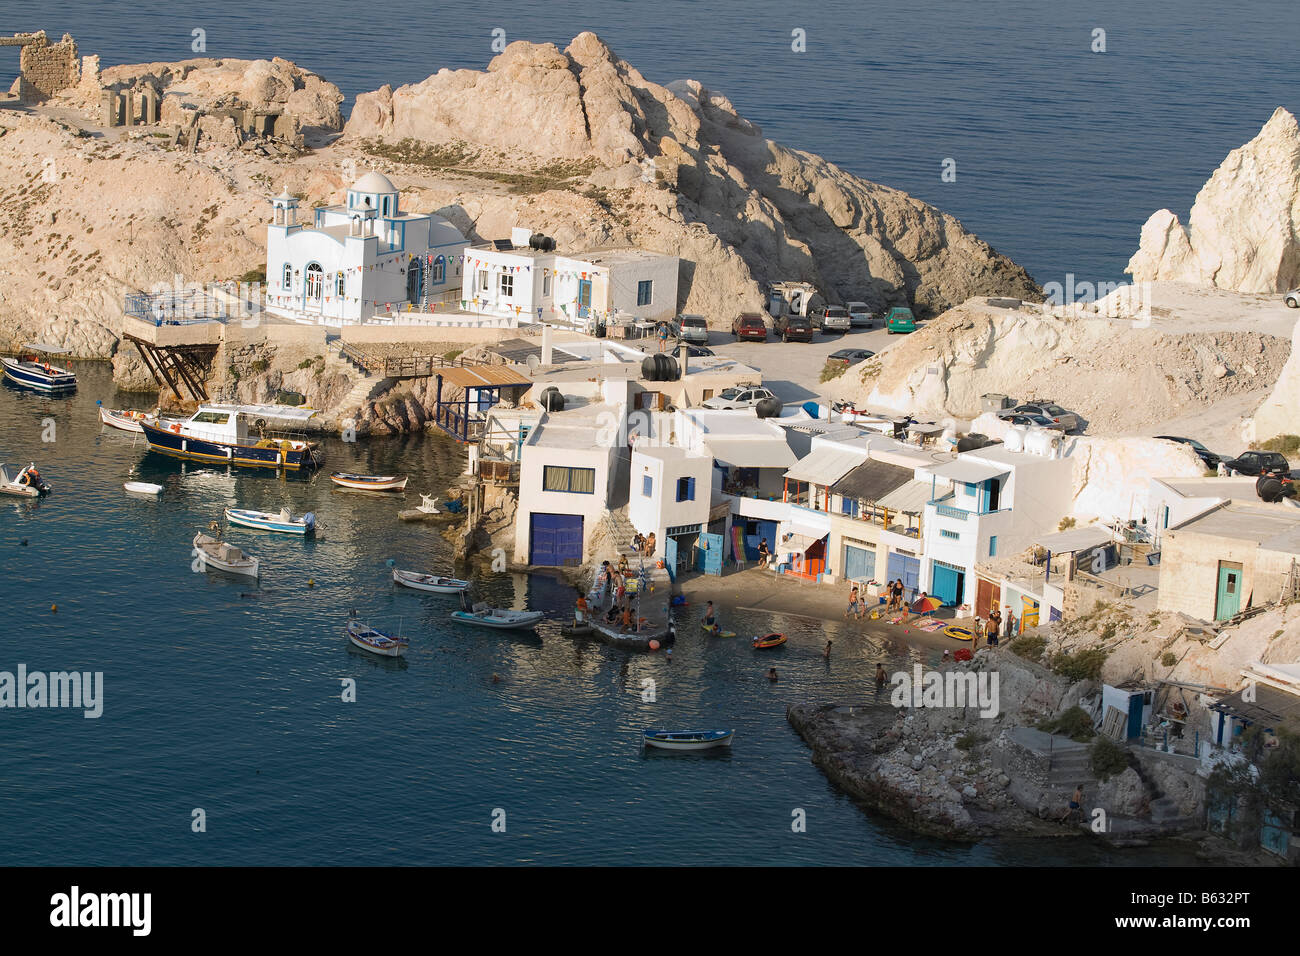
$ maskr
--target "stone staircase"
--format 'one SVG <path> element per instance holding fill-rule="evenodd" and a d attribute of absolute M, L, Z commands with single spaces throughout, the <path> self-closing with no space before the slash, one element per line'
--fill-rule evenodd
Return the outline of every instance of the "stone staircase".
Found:
<path fill-rule="evenodd" d="M 601 518 L 606 541 L 613 556 L 595 554 L 596 564 L 601 560 L 610 560 L 616 565 L 621 557 L 626 557 L 629 568 L 640 569 L 643 580 L 658 594 L 671 594 L 672 580 L 667 569 L 658 567 L 658 558 L 643 557 L 630 545 L 636 531 L 627 516 L 627 507 L 619 508 L 606 511 Z"/>
<path fill-rule="evenodd" d="M 369 371 L 340 348 L 340 343 L 331 341 L 326 359 L 327 370 L 343 372 L 355 380 L 352 389 L 338 402 L 339 415 L 341 419 L 352 414 L 365 403 L 391 386 L 393 380 L 384 378 Z"/>

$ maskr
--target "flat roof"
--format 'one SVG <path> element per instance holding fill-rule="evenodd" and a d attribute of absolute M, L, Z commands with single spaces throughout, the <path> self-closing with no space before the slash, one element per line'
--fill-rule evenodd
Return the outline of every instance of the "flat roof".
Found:
<path fill-rule="evenodd" d="M 574 259 L 596 264 L 610 264 L 618 262 L 641 261 L 658 258 L 678 258 L 675 255 L 657 252 L 636 247 L 616 247 L 607 249 L 592 249 L 577 253 L 564 255 L 564 258 Z"/>
<path fill-rule="evenodd" d="M 455 366 L 436 369 L 435 374 L 450 384 L 463 388 L 476 388 L 531 384 L 532 380 L 506 365 L 477 365 L 473 366 Z"/>
<path fill-rule="evenodd" d="M 1230 502 L 1168 529 L 1174 533 L 1187 532 L 1251 541 L 1259 545 L 1267 545 L 1272 550 L 1288 551 L 1300 548 L 1300 508 L 1279 503 L 1272 505 L 1262 504 L 1252 505 Z"/>
<path fill-rule="evenodd" d="M 999 465 L 995 465 L 963 458 L 958 459 L 936 466 L 928 467 L 928 471 L 935 476 L 955 481 L 974 483 L 996 477 L 1007 473 L 1009 468 Z"/>
<path fill-rule="evenodd" d="M 600 403 L 557 411 L 549 412 L 544 420 L 532 430 L 526 444 L 531 446 L 579 450 L 602 450 L 598 444 L 597 435 L 600 429 L 608 426 L 611 421 L 621 421 L 620 415 L 621 407 L 605 403 Z"/>
<path fill-rule="evenodd" d="M 866 456 L 866 449 L 857 450 L 842 448 L 831 445 L 822 445 L 815 448 L 786 472 L 787 479 L 827 486 L 833 485 L 865 460 Z"/>
<path fill-rule="evenodd" d="M 1095 547 L 1112 542 L 1113 538 L 1108 529 L 1098 525 L 1093 525 L 1080 528 L 1074 528 L 1061 532 L 1039 536 L 1034 539 L 1034 543 L 1053 553 L 1069 553 Z"/>
<path fill-rule="evenodd" d="M 798 460 L 793 451 L 782 436 L 722 437 L 706 434 L 703 440 L 711 455 L 718 461 L 729 466 L 743 468 L 777 467 L 788 468 Z"/>
<path fill-rule="evenodd" d="M 1211 497 L 1232 500 L 1255 501 L 1259 500 L 1255 490 L 1255 478 L 1249 477 L 1178 477 L 1156 479 L 1183 497 Z"/>

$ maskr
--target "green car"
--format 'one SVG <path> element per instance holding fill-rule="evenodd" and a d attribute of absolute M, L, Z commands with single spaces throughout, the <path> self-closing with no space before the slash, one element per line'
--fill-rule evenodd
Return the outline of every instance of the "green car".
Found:
<path fill-rule="evenodd" d="M 900 333 L 904 334 L 916 331 L 917 327 L 912 311 L 908 308 L 900 307 L 894 307 L 888 311 L 884 324 L 888 334 Z"/>

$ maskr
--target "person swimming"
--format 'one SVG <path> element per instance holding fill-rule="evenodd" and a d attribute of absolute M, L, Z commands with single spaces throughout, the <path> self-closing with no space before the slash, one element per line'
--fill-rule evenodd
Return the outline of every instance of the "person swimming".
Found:
<path fill-rule="evenodd" d="M 702 623 L 706 630 L 716 633 L 721 629 L 716 621 L 715 613 L 712 601 L 708 601 L 706 605 Z"/>

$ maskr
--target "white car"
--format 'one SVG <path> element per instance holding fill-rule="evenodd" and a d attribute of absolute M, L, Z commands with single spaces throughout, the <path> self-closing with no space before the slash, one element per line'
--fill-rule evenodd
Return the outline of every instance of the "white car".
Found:
<path fill-rule="evenodd" d="M 689 314 L 684 314 L 679 316 L 677 321 L 680 339 L 690 344 L 701 345 L 708 345 L 708 327 L 706 319 L 702 316 Z"/>
<path fill-rule="evenodd" d="M 1284 301 L 1287 306 L 1291 308 L 1300 308 L 1300 287 L 1289 291 L 1284 294 Z"/>
<path fill-rule="evenodd" d="M 727 410 L 738 409 L 744 409 L 756 406 L 763 400 L 776 397 L 771 391 L 765 388 L 756 386 L 743 386 L 725 389 L 719 394 L 702 402 L 702 408 Z"/>
<path fill-rule="evenodd" d="M 850 325 L 854 327 L 869 327 L 873 324 L 875 316 L 866 303 L 858 301 L 850 301 L 846 306 L 849 317 Z"/>
<path fill-rule="evenodd" d="M 851 324 L 851 318 L 846 308 L 841 306 L 828 305 L 821 314 L 821 327 L 823 331 L 836 331 L 845 332 L 849 331 Z"/>

